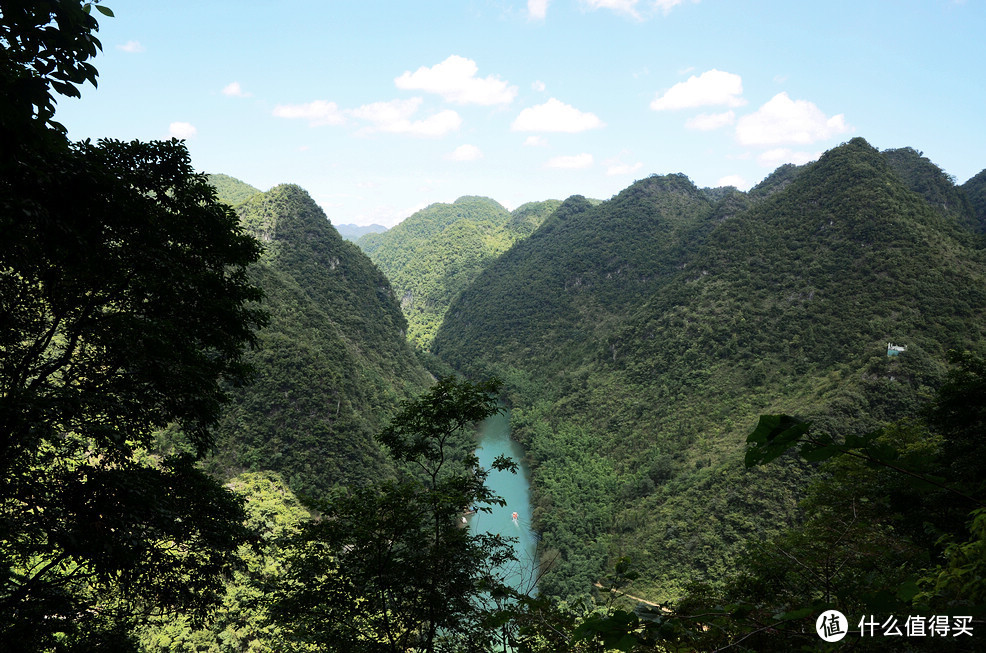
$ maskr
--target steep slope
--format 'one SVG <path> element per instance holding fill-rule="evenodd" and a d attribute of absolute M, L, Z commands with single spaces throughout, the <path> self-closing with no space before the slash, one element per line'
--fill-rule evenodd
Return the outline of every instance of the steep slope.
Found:
<path fill-rule="evenodd" d="M 714 205 L 686 179 L 650 178 L 594 209 L 582 206 L 565 220 L 565 205 L 534 234 L 491 266 L 452 306 L 432 349 L 460 368 L 501 374 L 514 389 L 514 425 L 532 457 L 537 524 L 555 568 L 542 585 L 547 594 L 582 594 L 622 556 L 629 556 L 643 576 L 636 593 L 650 598 L 673 598 L 687 581 L 720 579 L 750 541 L 763 537 L 790 520 L 806 469 L 794 463 L 747 471 L 742 466 L 743 442 L 761 413 L 779 411 L 812 416 L 817 424 L 862 429 L 907 415 L 937 381 L 946 349 L 983 340 L 986 311 L 986 263 L 954 216 L 913 191 L 882 155 L 858 138 L 802 168 L 786 168 L 758 193 L 725 195 Z M 904 355 L 888 359 L 885 348 L 888 341 L 908 346 Z M 530 287 L 552 298 L 537 308 Z"/>
<path fill-rule="evenodd" d="M 910 147 L 886 150 L 882 153 L 892 168 L 909 189 L 921 195 L 935 210 L 951 216 L 959 223 L 970 229 L 976 229 L 976 221 L 968 200 L 962 189 L 956 186 L 952 178 L 920 152 Z"/>
<path fill-rule="evenodd" d="M 544 200 L 546 201 L 528 202 L 518 207 L 512 211 L 510 220 L 507 224 L 507 230 L 517 238 L 525 238 L 533 233 L 561 204 L 561 200 Z"/>
<path fill-rule="evenodd" d="M 235 207 L 250 197 L 261 192 L 260 190 L 233 177 L 223 174 L 209 174 L 208 177 L 209 182 L 216 190 L 219 199 L 229 205 Z"/>
<path fill-rule="evenodd" d="M 543 370 L 563 371 L 582 359 L 612 328 L 613 322 L 631 311 L 658 286 L 664 284 L 696 231 L 710 224 L 714 208 L 708 197 L 683 175 L 654 176 L 638 182 L 609 201 L 596 205 L 578 195 L 567 199 L 535 233 L 518 244 L 492 264 L 451 308 L 433 351 L 461 368 L 468 368 L 473 360 L 502 361 L 529 360 Z"/>
<path fill-rule="evenodd" d="M 385 233 L 364 236 L 357 243 L 384 272 L 393 284 L 408 322 L 408 338 L 413 344 L 427 348 L 439 326 L 446 309 L 454 297 L 473 280 L 486 264 L 534 229 L 556 205 L 550 202 L 524 204 L 513 215 L 497 202 L 486 197 L 460 197 L 453 204 L 434 204 L 416 213 Z"/>
<path fill-rule="evenodd" d="M 986 233 L 986 170 L 983 170 L 963 184 L 961 188 L 967 199 L 976 222 L 976 230 L 980 233 Z"/>
<path fill-rule="evenodd" d="M 373 437 L 396 407 L 397 401 L 423 390 L 429 378 L 404 340 L 405 322 L 386 279 L 355 245 L 341 239 L 322 211 L 301 188 L 289 184 L 252 197 L 237 208 L 242 224 L 266 245 L 262 261 L 251 272 L 266 294 L 265 306 L 270 313 L 270 323 L 259 334 L 259 347 L 249 355 L 257 374 L 249 386 L 232 389 L 233 403 L 221 423 L 218 450 L 209 463 L 213 469 L 231 476 L 241 471 L 272 470 L 280 472 L 296 492 L 323 492 L 337 483 L 356 483 L 381 476 L 388 464 Z"/>

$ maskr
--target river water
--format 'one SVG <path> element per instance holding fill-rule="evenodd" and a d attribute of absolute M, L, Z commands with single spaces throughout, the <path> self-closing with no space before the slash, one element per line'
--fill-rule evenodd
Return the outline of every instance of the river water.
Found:
<path fill-rule="evenodd" d="M 508 583 L 525 594 L 533 589 L 536 566 L 536 550 L 537 540 L 531 526 L 531 505 L 529 471 L 523 461 L 523 448 L 510 438 L 509 414 L 505 413 L 487 419 L 480 426 L 478 447 L 476 453 L 482 466 L 489 469 L 496 456 L 506 455 L 519 465 L 518 473 L 492 470 L 487 480 L 487 486 L 507 502 L 503 507 L 493 506 L 490 514 L 479 512 L 469 518 L 469 523 L 474 532 L 487 532 L 517 539 L 514 546 L 517 563 L 512 563 L 508 569 Z M 512 518 L 516 511 L 517 519 Z"/>

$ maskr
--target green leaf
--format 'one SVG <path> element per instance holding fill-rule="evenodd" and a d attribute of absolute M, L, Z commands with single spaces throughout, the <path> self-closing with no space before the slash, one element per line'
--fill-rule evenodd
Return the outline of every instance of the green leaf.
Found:
<path fill-rule="evenodd" d="M 115 17 L 111 9 L 107 7 L 98 4 L 94 6 L 99 12 L 105 16 L 110 17 Z"/>
<path fill-rule="evenodd" d="M 809 430 L 810 424 L 797 418 L 786 415 L 761 415 L 757 428 L 747 438 L 748 449 L 745 459 L 746 466 L 751 467 L 767 463 L 777 458 L 789 449 Z"/>
<path fill-rule="evenodd" d="M 911 602 L 914 597 L 920 592 L 920 589 L 915 578 L 911 578 L 900 585 L 897 592 L 897 598 L 905 602 Z"/>
<path fill-rule="evenodd" d="M 842 448 L 834 445 L 818 447 L 814 447 L 806 443 L 800 451 L 801 455 L 806 461 L 813 462 L 819 462 L 833 457 L 843 452 Z"/>

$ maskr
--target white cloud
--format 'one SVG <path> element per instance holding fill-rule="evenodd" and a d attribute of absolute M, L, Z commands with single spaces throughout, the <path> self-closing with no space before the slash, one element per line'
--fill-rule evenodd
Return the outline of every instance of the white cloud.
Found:
<path fill-rule="evenodd" d="M 664 14 L 670 13 L 671 9 L 680 4 L 681 4 L 682 0 L 654 0 L 654 6 L 662 10 Z"/>
<path fill-rule="evenodd" d="M 583 2 L 593 9 L 605 8 L 610 9 L 619 13 L 624 13 L 639 19 L 640 17 L 635 8 L 637 4 L 638 0 L 583 0 Z"/>
<path fill-rule="evenodd" d="M 400 133 L 418 136 L 433 137 L 441 136 L 452 131 L 458 130 L 461 125 L 461 118 L 455 111 L 447 110 L 434 114 L 424 119 L 411 121 L 411 118 L 423 101 L 420 97 L 406 100 L 399 100 L 372 103 L 347 111 L 351 115 L 372 124 L 363 130 L 364 133 L 377 132 Z"/>
<path fill-rule="evenodd" d="M 731 110 L 723 113 L 709 114 L 700 114 L 688 120 L 685 124 L 686 128 L 702 131 L 711 131 L 735 123 L 735 113 Z"/>
<path fill-rule="evenodd" d="M 692 76 L 686 81 L 674 85 L 662 95 L 655 97 L 649 107 L 654 110 L 668 110 L 720 105 L 735 107 L 741 106 L 747 102 L 741 98 L 742 90 L 742 78 L 738 75 L 713 69 L 696 76 Z"/>
<path fill-rule="evenodd" d="M 744 145 L 809 144 L 851 131 L 842 113 L 829 118 L 813 103 L 803 100 L 792 101 L 785 91 L 775 96 L 754 113 L 743 117 L 737 122 L 736 133 L 737 140 Z"/>
<path fill-rule="evenodd" d="M 529 146 L 542 147 L 547 145 L 548 141 L 544 137 L 536 135 L 533 135 L 526 138 L 524 142 L 524 146 Z"/>
<path fill-rule="evenodd" d="M 553 168 L 574 169 L 583 169 L 591 166 L 594 160 L 592 155 L 587 153 L 582 153 L 577 155 L 555 157 L 546 162 L 545 167 Z"/>
<path fill-rule="evenodd" d="M 446 156 L 446 158 L 455 161 L 474 161 L 483 158 L 483 153 L 477 146 L 469 144 L 465 144 L 458 147 Z"/>
<path fill-rule="evenodd" d="M 751 186 L 741 175 L 728 175 L 719 179 L 716 183 L 717 187 L 732 186 L 740 190 L 746 190 Z"/>
<path fill-rule="evenodd" d="M 625 175 L 633 173 L 642 168 L 643 164 L 640 162 L 633 164 L 627 164 L 619 162 L 615 162 L 608 166 L 606 174 L 609 176 Z"/>
<path fill-rule="evenodd" d="M 172 122 L 169 126 L 169 136 L 182 140 L 186 140 L 194 137 L 197 133 L 197 129 L 191 124 L 187 122 Z"/>
<path fill-rule="evenodd" d="M 511 129 L 515 131 L 532 131 L 576 133 L 596 128 L 600 128 L 605 125 L 595 114 L 581 111 L 554 98 L 550 98 L 546 103 L 532 107 L 525 108 L 517 117 L 512 124 Z"/>
<path fill-rule="evenodd" d="M 421 67 L 413 73 L 406 71 L 394 80 L 398 88 L 408 90 L 419 90 L 439 94 L 447 101 L 463 104 L 477 104 L 486 106 L 498 104 L 509 104 L 517 95 L 517 87 L 508 85 L 506 81 L 494 76 L 483 78 L 477 78 L 478 66 L 474 61 L 457 55 L 452 55 L 442 62 L 431 67 Z"/>
<path fill-rule="evenodd" d="M 251 93 L 245 93 L 239 83 L 234 81 L 223 88 L 222 93 L 227 96 L 234 97 L 250 97 Z"/>
<path fill-rule="evenodd" d="M 345 123 L 345 117 L 343 113 L 334 102 L 328 102 L 320 100 L 307 103 L 294 105 L 277 105 L 273 111 L 273 116 L 292 119 L 308 119 L 310 126 L 331 125 L 337 125 Z"/>
<path fill-rule="evenodd" d="M 529 18 L 533 20 L 543 20 L 546 16 L 547 8 L 550 0 L 528 0 L 527 5 Z"/>
<path fill-rule="evenodd" d="M 544 82 L 539 80 L 532 83 L 532 89 L 538 92 L 543 92 L 546 90 L 546 86 Z"/>
<path fill-rule="evenodd" d="M 145 51 L 145 47 L 138 41 L 135 40 L 131 40 L 126 43 L 122 45 L 116 45 L 117 49 L 129 53 L 140 53 Z"/>
<path fill-rule="evenodd" d="M 800 151 L 796 151 L 786 148 L 776 148 L 761 153 L 757 158 L 758 163 L 766 167 L 774 168 L 783 164 L 790 163 L 797 165 L 801 165 L 815 160 L 820 157 L 821 152 L 811 153 Z"/>

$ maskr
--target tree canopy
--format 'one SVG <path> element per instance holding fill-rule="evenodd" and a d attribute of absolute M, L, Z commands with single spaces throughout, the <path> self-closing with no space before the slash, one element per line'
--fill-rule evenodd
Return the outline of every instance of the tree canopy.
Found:
<path fill-rule="evenodd" d="M 81 83 L 95 83 L 96 71 L 87 61 L 99 49 L 92 7 L 112 15 L 98 4 L 63 1 L 41 3 L 1 2 L 0 14 L 0 141 L 0 362 L 0 640 L 18 650 L 82 647 L 116 640 L 115 649 L 128 647 L 130 622 L 150 610 L 177 609 L 200 615 L 217 599 L 222 577 L 238 545 L 247 538 L 241 501 L 192 464 L 214 444 L 211 432 L 226 398 L 224 385 L 244 377 L 243 351 L 265 318 L 255 303 L 261 296 L 245 273 L 260 253 L 256 240 L 240 231 L 235 214 L 217 200 L 205 177 L 194 172 L 187 150 L 181 142 L 68 142 L 53 118 L 56 95 L 78 95 Z M 150 455 L 156 429 L 180 430 L 192 453 L 165 458 Z"/>

